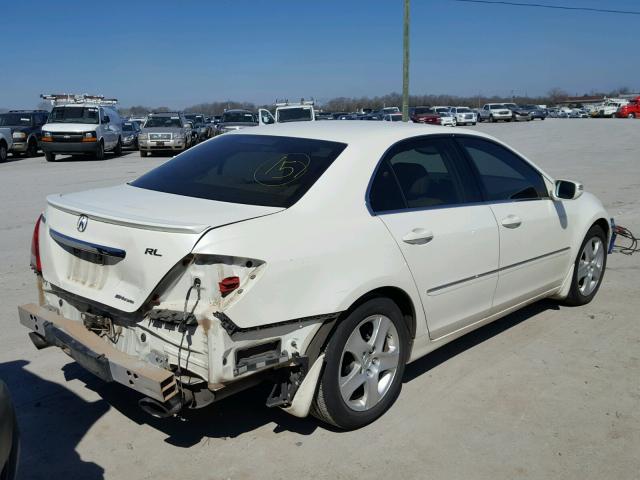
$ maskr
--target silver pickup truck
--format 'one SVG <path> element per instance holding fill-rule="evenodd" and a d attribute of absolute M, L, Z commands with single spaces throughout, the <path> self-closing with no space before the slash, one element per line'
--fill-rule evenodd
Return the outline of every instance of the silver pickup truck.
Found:
<path fill-rule="evenodd" d="M 12 137 L 12 132 L 11 128 L 0 128 L 0 163 L 6 161 L 8 153 L 11 148 L 13 144 Z"/>

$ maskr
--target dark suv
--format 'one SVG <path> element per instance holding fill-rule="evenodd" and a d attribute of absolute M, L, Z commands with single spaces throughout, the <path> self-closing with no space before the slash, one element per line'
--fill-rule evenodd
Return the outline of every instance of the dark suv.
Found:
<path fill-rule="evenodd" d="M 7 113 L 0 113 L 0 127 L 10 127 L 12 132 L 13 145 L 10 152 L 14 154 L 25 154 L 29 157 L 37 155 L 39 148 L 42 133 L 41 128 L 47 121 L 49 112 L 42 110 L 12 110 Z"/>

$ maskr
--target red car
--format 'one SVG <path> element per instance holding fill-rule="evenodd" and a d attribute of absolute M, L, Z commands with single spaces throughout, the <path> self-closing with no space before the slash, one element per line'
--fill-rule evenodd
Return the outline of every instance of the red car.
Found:
<path fill-rule="evenodd" d="M 630 101 L 630 103 L 619 108 L 617 112 L 616 111 L 616 116 L 620 118 L 640 118 L 640 96 Z"/>
<path fill-rule="evenodd" d="M 411 107 L 409 110 L 409 115 L 411 120 L 415 123 L 431 124 L 436 125 L 440 125 L 440 117 L 438 113 L 434 109 L 430 107 Z"/>

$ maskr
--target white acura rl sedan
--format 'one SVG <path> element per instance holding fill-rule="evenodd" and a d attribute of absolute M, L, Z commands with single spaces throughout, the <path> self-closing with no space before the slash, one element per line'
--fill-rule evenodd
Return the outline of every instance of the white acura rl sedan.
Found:
<path fill-rule="evenodd" d="M 189 150 L 128 184 L 77 193 L 50 196 L 33 234 L 32 263 L 38 279 L 39 303 L 19 306 L 19 317 L 37 347 L 57 346 L 102 380 L 119 382 L 141 393 L 140 407 L 157 416 L 172 416 L 183 408 L 198 408 L 264 380 L 274 384 L 265 404 L 280 407 L 297 416 L 313 415 L 340 428 L 354 429 L 373 421 L 391 407 L 400 392 L 405 365 L 464 334 L 539 299 L 552 296 L 574 306 L 588 303 L 596 295 L 604 274 L 611 227 L 601 202 L 574 181 L 556 180 L 502 142 L 477 132 L 385 122 L 313 122 L 262 127 L 225 134 Z"/>

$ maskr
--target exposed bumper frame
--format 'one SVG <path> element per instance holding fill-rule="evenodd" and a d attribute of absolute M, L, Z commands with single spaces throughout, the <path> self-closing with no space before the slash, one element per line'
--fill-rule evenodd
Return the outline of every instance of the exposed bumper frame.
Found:
<path fill-rule="evenodd" d="M 46 346 L 55 346 L 59 347 L 86 369 L 106 382 L 114 381 L 126 386 L 160 402 L 166 402 L 179 394 L 176 378 L 170 371 L 156 367 L 118 350 L 90 331 L 80 322 L 65 318 L 46 308 L 33 304 L 26 304 L 18 307 L 20 322 L 39 336 L 38 343 L 39 348 Z"/>

